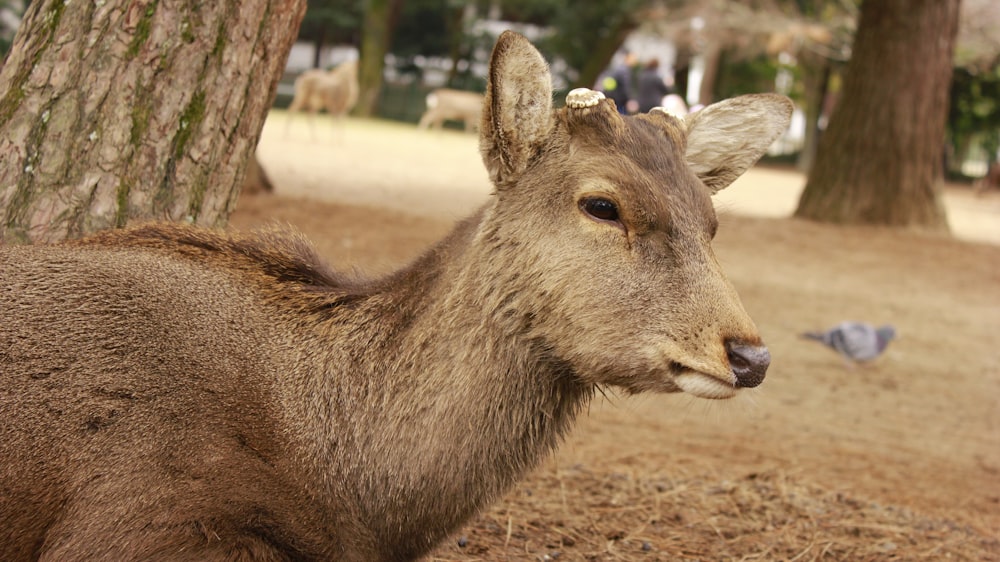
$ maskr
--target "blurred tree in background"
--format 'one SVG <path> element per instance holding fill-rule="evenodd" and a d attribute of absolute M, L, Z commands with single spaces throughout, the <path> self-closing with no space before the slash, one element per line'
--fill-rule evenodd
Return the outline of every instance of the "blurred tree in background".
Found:
<path fill-rule="evenodd" d="M 456 79 L 460 73 L 465 75 L 463 84 L 473 83 L 484 89 L 484 77 L 470 77 L 472 66 L 468 62 L 476 59 L 476 48 L 487 49 L 492 48 L 493 37 L 478 37 L 472 28 L 477 14 L 477 3 L 460 0 L 408 0 L 404 6 L 396 32 L 393 53 L 399 62 L 401 72 L 414 73 L 422 78 L 422 69 L 415 61 L 421 58 L 440 57 L 452 62 L 445 84 L 454 87 L 460 87 Z"/>
<path fill-rule="evenodd" d="M 878 122 L 865 139 L 881 131 L 886 138 L 931 135 L 930 143 L 948 144 L 932 160 L 938 164 L 947 153 L 949 169 L 958 174 L 967 159 L 996 158 L 1000 140 L 998 89 L 1000 82 L 1000 3 L 995 0 L 962 0 L 958 37 L 954 44 L 954 75 L 937 109 L 907 108 L 922 125 L 947 117 L 947 140 L 940 139 L 936 129 L 917 127 L 902 132 L 879 120 L 899 104 L 887 91 L 898 87 L 892 74 L 909 65 L 910 57 L 923 57 L 919 44 L 911 48 L 890 45 L 888 30 L 880 38 L 854 41 L 861 9 L 887 14 L 891 6 L 905 5 L 907 13 L 925 12 L 927 3 L 898 0 L 729 0 L 595 0 L 589 3 L 566 0 L 309 0 L 298 38 L 316 46 L 313 66 L 319 66 L 324 47 L 350 45 L 359 48 L 361 95 L 356 114 L 374 116 L 381 112 L 383 81 L 386 76 L 402 78 L 388 91 L 409 109 L 400 118 L 411 119 L 410 105 L 421 105 L 427 88 L 422 75 L 431 59 L 437 71 L 434 84 L 440 83 L 441 60 L 451 62 L 444 83 L 453 87 L 475 89 L 482 87 L 481 71 L 499 26 L 532 24 L 538 32 L 535 42 L 569 87 L 593 85 L 632 32 L 670 41 L 676 48 L 677 83 L 683 94 L 690 62 L 697 59 L 705 64 L 697 101 L 706 104 L 722 98 L 756 91 L 777 90 L 795 99 L 805 119 L 805 142 L 798 155 L 798 164 L 804 172 L 814 168 L 814 158 L 826 158 L 825 167 L 843 175 L 856 166 L 869 183 L 855 192 L 843 192 L 841 187 L 818 187 L 837 174 L 815 172 L 799 210 L 801 216 L 839 218 L 827 220 L 912 224 L 901 216 L 909 212 L 931 216 L 935 204 L 923 202 L 923 196 L 899 191 L 896 184 L 924 185 L 908 172 L 896 170 L 897 176 L 871 176 L 872 169 L 839 148 L 845 141 L 835 127 L 823 129 L 830 117 L 846 111 L 862 127 Z M 848 62 L 861 46 L 873 41 L 876 46 L 862 48 L 861 53 L 878 62 L 880 70 L 870 72 L 870 82 L 859 89 L 857 79 L 845 80 L 847 68 L 862 65 L 865 60 Z M 917 145 L 891 147 L 896 161 L 909 161 Z M 0 0 L 0 9 L 16 12 L 28 2 Z M 874 219 L 875 208 L 897 207 L 891 219 Z M 845 100 L 850 88 L 876 94 L 879 104 L 856 92 Z M 912 72 L 931 73 L 929 65 L 920 61 Z M 836 137 L 823 142 L 825 156 L 816 155 L 820 137 Z M 958 7 L 958 0 L 944 0 L 933 5 Z M 926 53 L 937 64 L 941 48 Z M 3 21 L 0 16 L 0 49 L 4 49 Z M 897 22 L 901 27 L 913 22 L 904 18 Z M 904 211 L 906 205 L 923 211 Z"/>
<path fill-rule="evenodd" d="M 703 2 L 686 1 L 668 10 L 653 11 L 641 29 L 670 39 L 678 48 L 677 83 L 681 93 L 687 89 L 686 71 L 697 57 L 703 61 L 704 72 L 697 95 L 697 103 L 707 105 L 719 99 L 747 93 L 777 90 L 793 98 L 804 112 L 806 125 L 804 145 L 799 155 L 799 168 L 808 169 L 819 137 L 820 123 L 830 104 L 831 86 L 837 84 L 837 73 L 849 56 L 857 17 L 857 3 L 851 0 L 707 0 Z"/>
<path fill-rule="evenodd" d="M 843 94 L 820 144 L 795 216 L 826 222 L 883 225 L 940 230 L 948 229 L 942 201 L 945 127 L 954 50 L 959 20 L 959 0 L 865 0 L 861 6 L 861 14 L 852 55 L 845 74 Z"/>
<path fill-rule="evenodd" d="M 363 19 L 363 0 L 309 0 L 307 9 L 300 27 L 299 40 L 313 44 L 315 48 L 313 67 L 320 67 L 322 51 L 326 45 L 349 44 L 357 45 L 360 41 L 361 27 Z"/>
<path fill-rule="evenodd" d="M 466 10 L 471 5 L 467 2 L 452 0 L 407 0 L 403 6 L 395 32 L 393 54 L 398 57 L 409 59 L 418 56 L 449 56 L 453 51 L 455 43 L 460 43 L 467 31 L 462 23 Z"/>
<path fill-rule="evenodd" d="M 798 167 L 806 172 L 811 168 L 823 128 L 842 92 L 843 74 L 851 54 L 861 0 L 604 0 L 583 3 L 566 0 L 352 0 L 341 5 L 343 10 L 356 14 L 384 13 L 380 33 L 391 35 L 391 51 L 401 72 L 419 72 L 418 57 L 447 57 L 453 65 L 445 83 L 462 88 L 482 83 L 471 76 L 472 62 L 488 53 L 493 38 L 479 35 L 472 22 L 490 19 L 538 26 L 546 32 L 535 42 L 549 60 L 563 62 L 555 68 L 571 87 L 593 85 L 632 31 L 669 39 L 677 48 L 678 87 L 684 92 L 688 64 L 696 55 L 705 62 L 698 102 L 704 105 L 725 97 L 776 87 L 775 78 L 792 77 L 785 93 L 794 98 L 802 109 L 806 126 L 804 144 L 798 156 Z M 964 0 L 963 29 L 959 37 L 957 59 L 968 50 L 980 62 L 973 68 L 956 59 L 957 68 L 969 68 L 968 77 L 955 84 L 962 94 L 953 96 L 950 115 L 961 116 L 950 133 L 958 160 L 964 158 L 963 148 L 987 145 L 991 134 L 978 128 L 988 127 L 989 119 L 980 114 L 987 100 L 981 82 L 990 80 L 981 65 L 984 55 L 1000 53 L 997 6 L 994 0 Z M 362 78 L 363 89 L 376 88 L 375 61 L 367 78 Z M 382 5 L 394 5 L 394 9 L 380 12 Z M 385 36 L 375 44 L 386 44 Z M 374 6 L 375 11 L 357 6 Z"/>
<path fill-rule="evenodd" d="M 963 160 L 976 144 L 986 156 L 986 168 L 992 162 L 996 162 L 1000 148 L 1000 60 L 990 69 L 977 72 L 964 67 L 955 70 L 951 87 L 951 100 L 948 117 L 949 127 L 949 141 L 953 160 Z"/>
<path fill-rule="evenodd" d="M 807 173 L 812 166 L 816 155 L 822 123 L 826 122 L 842 81 L 842 74 L 850 56 L 858 15 L 857 2 L 796 0 L 790 3 L 799 22 L 773 34 L 769 40 L 768 53 L 781 58 L 785 53 L 793 57 L 788 62 L 796 77 L 794 94 L 804 114 L 805 130 L 804 141 L 796 162 L 798 169 Z"/>
<path fill-rule="evenodd" d="M 590 2 L 576 2 L 565 0 L 554 6 L 550 21 L 553 31 L 541 44 L 542 51 L 551 56 L 557 56 L 563 59 L 576 75 L 567 77 L 572 87 L 593 87 L 600 75 L 607 67 L 630 33 L 636 29 L 657 3 L 646 0 L 598 0 Z"/>
<path fill-rule="evenodd" d="M 976 152 L 986 155 L 983 170 L 998 158 L 1000 149 L 1000 3 L 995 0 L 963 0 L 959 36 L 955 59 L 956 67 L 952 81 L 949 114 L 950 171 L 960 175 L 962 162 L 971 157 L 975 159 Z"/>
<path fill-rule="evenodd" d="M 390 52 L 393 36 L 404 0 L 365 0 L 363 4 L 364 14 L 359 48 L 360 52 L 359 74 L 360 94 L 355 111 L 357 115 L 367 117 L 375 115 L 378 98 L 381 91 L 384 78 L 384 62 L 386 54 Z"/>
<path fill-rule="evenodd" d="M 5 57 L 12 44 L 14 36 L 23 14 L 27 6 L 27 0 L 0 0 L 0 62 Z"/>

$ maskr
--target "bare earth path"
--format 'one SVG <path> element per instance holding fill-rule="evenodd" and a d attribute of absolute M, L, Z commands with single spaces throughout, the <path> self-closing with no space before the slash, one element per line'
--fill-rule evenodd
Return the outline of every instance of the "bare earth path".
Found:
<path fill-rule="evenodd" d="M 976 199 L 962 189 L 949 189 L 946 202 L 956 239 L 871 228 L 838 228 L 788 219 L 804 180 L 794 172 L 757 167 L 725 192 L 718 203 L 722 223 L 715 250 L 770 346 L 775 361 L 763 386 L 749 394 L 720 404 L 679 395 L 630 397 L 612 394 L 596 401 L 556 456 L 434 554 L 440 560 L 872 560 L 1000 560 L 1000 280 L 1000 193 Z M 312 142 L 304 117 L 296 119 L 287 138 L 283 113 L 274 112 L 267 125 L 257 155 L 278 189 L 275 196 L 245 196 L 231 222 L 243 230 L 270 220 L 289 222 L 304 231 L 336 266 L 381 274 L 412 259 L 489 196 L 489 186 L 477 153 L 475 136 L 452 132 L 418 132 L 412 126 L 355 120 L 335 124 L 320 119 Z M 849 371 L 832 352 L 797 337 L 804 330 L 826 327 L 846 318 L 895 324 L 901 336 L 876 365 Z"/>

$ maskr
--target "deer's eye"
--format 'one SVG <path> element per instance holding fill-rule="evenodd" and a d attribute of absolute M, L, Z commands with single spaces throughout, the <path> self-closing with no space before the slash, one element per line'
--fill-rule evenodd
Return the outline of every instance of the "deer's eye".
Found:
<path fill-rule="evenodd" d="M 613 202 L 607 199 L 598 197 L 589 197 L 581 200 L 579 204 L 581 209 L 587 214 L 593 218 L 603 221 L 610 221 L 614 222 L 619 220 L 619 213 L 617 205 Z"/>

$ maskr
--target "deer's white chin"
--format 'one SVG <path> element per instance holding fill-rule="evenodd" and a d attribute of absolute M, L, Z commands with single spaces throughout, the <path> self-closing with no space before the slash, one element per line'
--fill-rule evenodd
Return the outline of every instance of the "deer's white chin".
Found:
<path fill-rule="evenodd" d="M 710 399 L 726 399 L 734 397 L 737 393 L 738 389 L 733 385 L 717 378 L 697 371 L 689 371 L 676 375 L 673 380 L 675 384 L 683 391 L 687 393 L 701 398 Z"/>

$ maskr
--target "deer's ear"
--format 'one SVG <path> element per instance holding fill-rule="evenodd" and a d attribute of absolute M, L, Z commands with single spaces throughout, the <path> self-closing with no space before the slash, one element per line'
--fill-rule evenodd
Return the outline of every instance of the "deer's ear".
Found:
<path fill-rule="evenodd" d="M 693 170 L 713 194 L 729 185 L 753 165 L 788 127 L 794 106 L 787 97 L 775 94 L 751 94 L 725 100 L 688 115 L 685 119 L 687 134 L 686 160 Z"/>
<path fill-rule="evenodd" d="M 551 131 L 553 123 L 551 76 L 546 61 L 525 37 L 511 31 L 505 31 L 498 39 L 492 53 L 480 130 L 480 151 L 491 179 L 498 188 L 517 180 L 526 167 L 535 149 Z"/>

